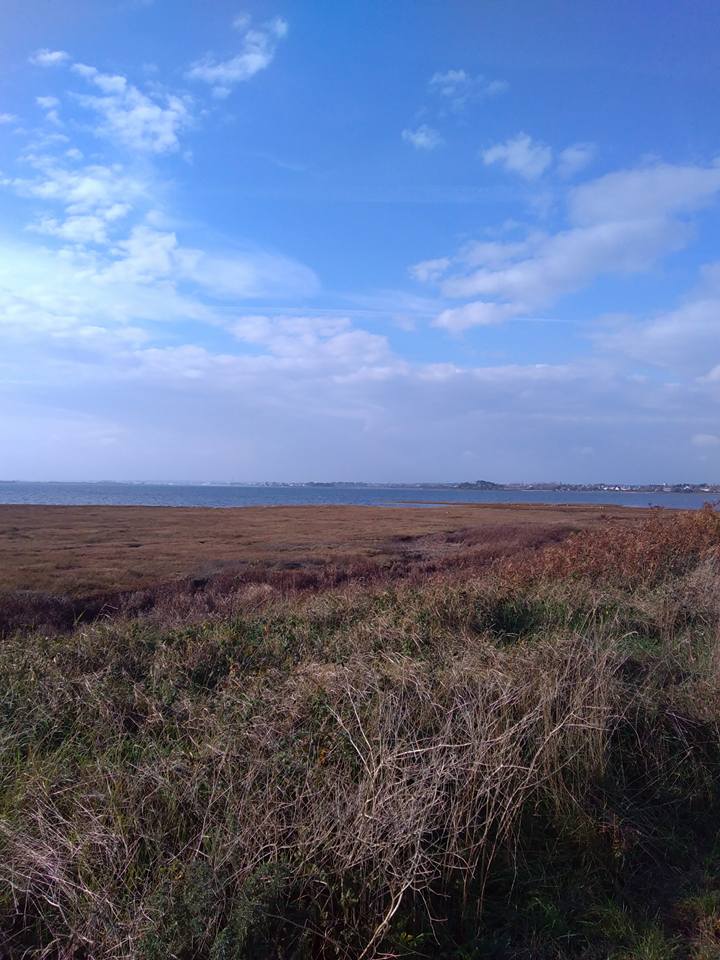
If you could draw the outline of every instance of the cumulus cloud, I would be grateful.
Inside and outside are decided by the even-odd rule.
[[[429,85],[430,89],[445,99],[456,112],[464,109],[470,101],[490,98],[500,95],[508,90],[510,84],[501,80],[490,80],[481,75],[474,76],[461,69],[451,69],[444,72],[437,72],[430,78]]]
[[[548,169],[552,162],[553,154],[551,148],[540,142],[535,141],[527,134],[522,132],[502,143],[496,144],[482,151],[482,159],[486,165],[499,164],[507,170],[517,174],[528,180],[534,180],[538,178]]]
[[[44,67],[49,67],[61,65],[70,61],[70,56],[66,51],[43,48],[36,51],[29,57],[29,62],[34,65]]]
[[[562,179],[570,179],[591,163],[596,155],[596,145],[588,142],[572,144],[556,152],[550,146],[534,139],[526,133],[521,132],[505,141],[491,146],[480,152],[485,165],[500,165],[507,171],[518,175],[529,181],[536,180],[551,170]]]
[[[94,133],[146,155],[142,163],[117,160],[117,151],[110,147],[111,161],[84,162],[83,153],[63,134],[42,134],[19,159],[23,167],[18,175],[0,177],[0,185],[33,202],[23,241],[0,252],[0,326],[18,342],[45,336],[54,342],[75,343],[84,350],[128,350],[128,344],[145,342],[153,337],[144,326],[177,322],[225,326],[245,302],[258,298],[281,301],[316,294],[320,283],[312,270],[293,258],[260,249],[206,249],[179,236],[162,210],[164,180],[154,173],[152,157],[177,149],[179,132],[190,123],[189,103],[184,99],[153,90],[152,96],[139,90],[124,75],[105,73],[90,64],[74,63],[71,72],[95,89],[93,94],[74,93],[64,98],[67,105],[77,105],[101,116]],[[61,98],[48,94],[37,98],[37,105],[53,117]],[[32,234],[41,239],[31,245]]]
[[[43,217],[29,225],[28,229],[33,232],[56,237],[73,244],[93,244],[98,245],[108,243],[107,221],[99,216],[89,215],[70,216],[63,220],[51,217]]]
[[[413,130],[408,128],[403,130],[401,135],[403,140],[417,149],[430,151],[438,147],[444,143],[443,139],[437,130],[425,124],[423,124]]]
[[[17,122],[17,116],[13,114],[9,113],[0,113],[0,125],[5,124],[11,124]]]
[[[4,185],[13,188],[19,195],[62,205],[70,216],[91,214],[105,221],[114,221],[129,211],[136,202],[147,197],[151,189],[150,181],[135,174],[129,174],[121,164],[88,164],[78,167],[67,167],[50,158],[39,158],[34,162],[38,172],[32,177],[19,177],[5,180]]]
[[[74,72],[99,89],[102,95],[75,94],[76,99],[85,107],[97,113],[101,121],[96,130],[97,134],[113,140],[133,150],[143,152],[160,154],[176,151],[179,146],[179,134],[190,125],[192,120],[187,99],[173,94],[162,94],[152,97],[144,93],[122,76],[102,73],[92,66],[76,62],[71,68]]]
[[[288,33],[288,22],[279,16],[257,27],[252,27],[248,16],[235,19],[234,25],[242,33],[241,50],[231,58],[220,60],[208,55],[192,64],[187,75],[191,79],[203,82],[211,86],[213,95],[219,98],[227,97],[235,85],[248,80],[271,64],[275,56],[278,44]]]

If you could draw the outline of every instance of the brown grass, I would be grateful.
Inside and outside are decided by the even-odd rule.
[[[99,591],[135,589],[181,577],[205,577],[227,572],[240,572],[257,565],[279,569],[343,564],[360,560],[383,564],[420,558],[440,560],[464,555],[469,548],[488,557],[541,543],[558,535],[603,524],[636,524],[646,512],[625,508],[467,505],[440,506],[419,509],[350,506],[254,507],[235,509],[0,505],[0,589],[42,591],[55,594],[86,595]]]
[[[421,580],[438,571],[477,570],[501,558],[529,555],[539,547],[558,542],[583,529],[633,527],[647,519],[647,512],[620,508],[464,505],[426,509],[343,507],[242,508],[233,510],[96,507],[0,507],[0,636],[24,627],[47,630],[67,630],[82,622],[155,610],[157,618],[194,621],[223,611],[227,615],[247,609],[247,596],[291,596],[304,591],[321,591],[354,582],[364,586],[401,580]]]

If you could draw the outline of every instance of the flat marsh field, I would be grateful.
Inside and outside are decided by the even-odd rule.
[[[0,590],[33,590],[78,595],[101,591],[137,589],[181,577],[203,577],[261,567],[276,571],[364,563],[383,566],[397,562],[406,565],[419,561],[439,565],[457,558],[490,559],[566,537],[569,533],[608,524],[635,524],[648,516],[645,510],[619,507],[516,505],[439,505],[431,507],[279,506],[211,509],[154,507],[0,505]]]

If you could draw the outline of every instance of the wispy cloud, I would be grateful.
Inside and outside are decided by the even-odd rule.
[[[709,166],[654,163],[640,166],[634,169],[616,171],[575,187],[570,194],[570,213],[574,221],[581,223],[595,223],[607,220],[655,218],[702,208],[715,197],[720,189],[720,165],[716,163]]]
[[[437,130],[425,124],[423,124],[415,129],[406,128],[401,132],[402,139],[417,149],[429,151],[433,150],[442,145],[445,141]]]
[[[51,67],[61,65],[70,61],[70,56],[66,51],[43,48],[36,51],[29,57],[29,62],[34,65],[44,67]]]
[[[471,101],[492,98],[504,93],[509,89],[509,84],[502,80],[491,80],[481,75],[471,75],[463,69],[451,69],[444,72],[436,72],[429,81],[430,90],[442,97],[456,111],[462,111]]]
[[[409,272],[412,277],[422,283],[434,282],[440,279],[450,266],[451,262],[450,258],[445,257],[427,260],[420,262],[410,267]]]
[[[95,132],[136,151],[161,154],[178,150],[180,132],[191,124],[192,119],[187,99],[174,94],[160,94],[152,97],[141,91],[123,76],[102,73],[93,66],[75,62],[72,67],[72,71],[100,90],[102,95],[75,94],[76,99],[84,106],[99,114],[101,121]]]
[[[597,150],[596,145],[589,142],[573,144],[560,151],[557,156],[557,171],[560,176],[565,179],[569,179],[586,167],[594,160]]]
[[[603,318],[603,323],[592,339],[599,348],[615,356],[622,356],[646,366],[678,370],[685,374],[703,379],[711,378],[713,367],[720,356],[718,328],[720,313],[720,263],[706,264],[701,270],[699,282],[677,306],[648,317],[623,316]]]
[[[659,164],[600,177],[569,190],[567,198],[568,227],[550,234],[538,230],[527,235],[522,241],[488,242],[466,245],[456,255],[418,264],[415,268],[416,278],[437,284],[447,298],[470,301],[444,309],[436,319],[436,324],[456,331],[475,326],[494,324],[552,305],[565,295],[583,288],[602,275],[633,273],[649,269],[658,259],[684,247],[691,236],[684,215],[713,200],[720,191],[720,167],[685,167]],[[616,334],[615,348],[621,346]],[[647,331],[648,338],[658,334]]]
[[[0,114],[0,124],[11,124],[15,123],[18,119],[16,115],[9,113],[5,112]]]
[[[35,99],[37,104],[45,113],[46,120],[56,126],[62,126],[62,122],[59,115],[60,99],[54,96],[40,96]]]
[[[538,178],[548,169],[552,162],[553,154],[552,149],[545,144],[534,140],[527,134],[522,132],[502,143],[496,144],[482,151],[482,159],[486,165],[500,165],[509,171],[515,173],[528,180],[534,180]]]
[[[229,59],[219,60],[209,54],[192,64],[187,75],[191,79],[207,83],[211,87],[213,95],[219,98],[227,97],[234,86],[250,79],[271,64],[275,56],[278,43],[288,35],[288,22],[280,17],[253,28],[249,17],[235,18],[234,27],[240,31],[242,38],[240,51]]]
[[[709,448],[716,448],[720,447],[720,436],[713,434],[699,433],[692,436],[692,442],[695,446],[706,449]]]

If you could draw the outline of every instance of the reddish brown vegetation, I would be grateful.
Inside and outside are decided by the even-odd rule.
[[[426,509],[339,507],[218,510],[94,507],[0,507],[0,636],[21,628],[65,631],[82,622],[155,610],[158,616],[199,618],[215,613],[245,609],[247,588],[258,586],[285,597],[308,591],[322,591],[349,583],[368,585],[402,580],[419,582],[432,573],[477,570],[502,557],[526,556],[545,544],[560,542],[573,532],[602,525],[633,526],[647,518],[645,511],[576,507],[458,505]]]
[[[678,575],[705,559],[720,560],[720,516],[710,504],[700,511],[671,514],[659,509],[651,511],[643,523],[628,527],[614,525],[591,531],[572,534],[563,543],[546,547],[538,553],[512,557],[501,561],[500,568],[504,576],[519,582],[543,579],[551,580],[573,578],[596,579],[627,587],[657,580],[661,576]]]
[[[276,569],[348,564],[361,561],[381,564],[427,559],[437,562],[466,554],[468,547],[487,558],[569,532],[592,527],[605,522],[634,524],[645,516],[645,511],[620,508],[479,505],[461,504],[420,509],[391,507],[254,507],[234,509],[111,507],[0,506],[0,588],[82,596],[109,591],[141,589],[167,580],[241,572],[258,565]]]

